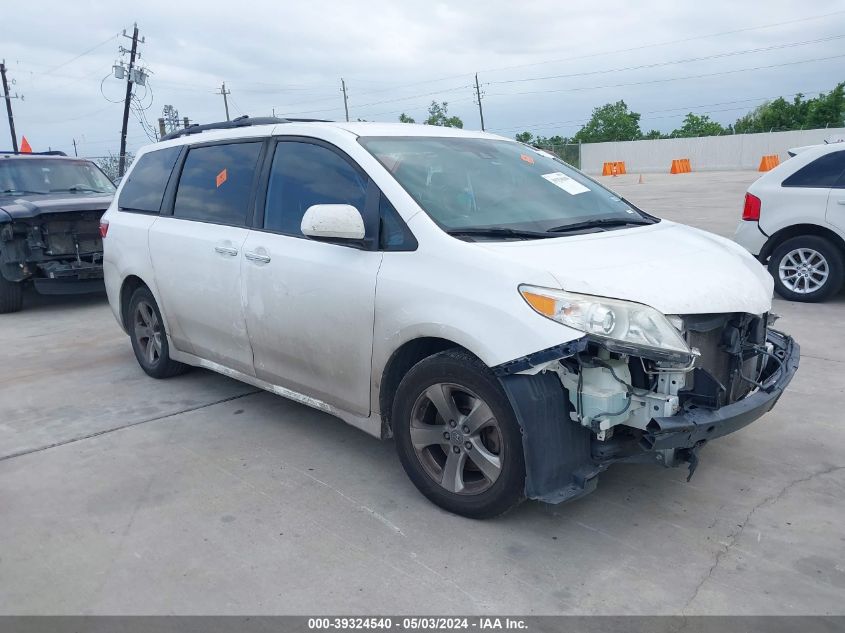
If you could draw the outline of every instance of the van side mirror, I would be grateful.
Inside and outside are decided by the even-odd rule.
[[[365,236],[365,228],[363,219],[360,213],[354,206],[346,204],[317,204],[308,208],[303,216],[300,229],[305,236],[317,239],[352,240],[362,240]]]

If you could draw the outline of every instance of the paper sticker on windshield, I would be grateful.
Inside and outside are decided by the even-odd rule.
[[[216,179],[216,187],[219,188],[222,184],[226,182],[227,178],[227,169],[225,168],[217,174]]]
[[[554,172],[552,173],[542,175],[543,178],[572,195],[575,195],[590,191],[588,187],[585,186],[561,172]]]
[[[525,154],[521,154],[520,156],[521,160],[529,164],[529,165],[533,165],[535,161],[534,160],[531,156]]]

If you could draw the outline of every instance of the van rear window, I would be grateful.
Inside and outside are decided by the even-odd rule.
[[[124,184],[118,202],[119,210],[146,213],[160,213],[163,198],[173,167],[182,148],[178,146],[149,152],[142,155],[130,171]]]

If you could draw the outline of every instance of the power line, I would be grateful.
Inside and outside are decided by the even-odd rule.
[[[653,84],[725,75],[751,71],[769,69],[835,59],[845,57],[845,54],[831,56],[760,66],[687,76],[614,84],[610,85],[556,89],[535,91],[521,91],[505,93],[490,93],[497,96],[508,96],[570,92],[575,92],[611,88]]]
[[[661,67],[678,64],[691,63],[701,61],[769,51],[808,45],[845,38],[845,34],[831,36],[805,41],[780,44],[763,47],[725,52],[704,56],[644,64],[625,67],[556,75],[495,81],[488,82],[492,84],[508,84],[587,76]]]
[[[703,34],[679,39],[648,43],[620,49],[613,49],[563,58],[554,59],[515,65],[482,69],[477,72],[490,73],[550,64],[587,59],[608,55],[631,52],[652,48],[728,35],[772,28],[821,19],[838,15],[845,14],[845,9],[829,13],[790,20],[712,33]],[[381,92],[387,92],[398,89],[464,77],[473,76],[471,72],[457,74],[390,87],[374,91],[368,91],[361,94],[375,94]]]
[[[596,57],[605,55],[632,52],[645,49],[693,41],[715,37],[771,28],[820,19],[838,15],[845,14],[845,9],[829,13],[792,20],[773,23],[724,31],[641,45],[626,48],[610,50],[564,58],[496,68],[486,69],[481,72],[492,72],[524,68],[533,66],[565,62]]]
[[[41,74],[48,75],[63,67],[68,65],[101,47],[115,39],[121,34],[116,33],[87,50],[60,64],[40,73],[34,73],[37,74]]]
[[[759,97],[736,100],[695,105],[677,106],[679,107],[647,111],[641,114],[641,121],[685,116],[690,111],[703,108],[711,108],[715,106],[754,102],[766,102],[773,99],[818,94],[822,94],[822,90],[814,90],[764,97]],[[540,123],[524,124],[508,128],[496,128],[494,132],[503,133],[518,131],[527,131],[540,130],[551,127],[560,127],[566,125],[587,123],[591,118],[581,118],[563,121]],[[707,114],[740,110],[747,110],[748,106],[733,107],[714,110],[708,110]],[[660,116],[650,116],[657,114],[665,113],[674,112]]]

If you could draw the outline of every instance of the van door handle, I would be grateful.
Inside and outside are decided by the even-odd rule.
[[[271,262],[271,258],[268,254],[252,251],[246,251],[244,254],[245,258],[250,261],[263,264]]]
[[[845,205],[845,199],[839,199],[837,202],[837,204],[841,205]]]
[[[233,257],[238,255],[238,249],[234,247],[219,245],[215,245],[214,249],[217,253]]]

